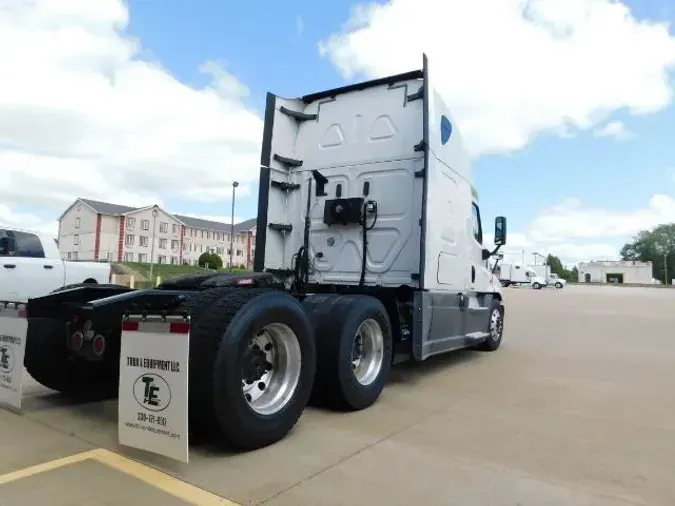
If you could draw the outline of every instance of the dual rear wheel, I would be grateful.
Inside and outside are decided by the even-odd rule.
[[[376,401],[388,380],[392,359],[392,328],[386,310],[376,298],[360,295],[313,295],[300,302],[287,293],[269,288],[215,288],[195,295],[186,303],[191,319],[189,350],[189,422],[191,431],[224,446],[248,450],[260,448],[279,441],[294,427],[313,393],[334,408],[352,410],[364,409]],[[116,396],[119,370],[119,324],[110,330],[104,355],[98,363],[74,359],[66,346],[67,336],[65,321],[36,319],[30,321],[25,363],[29,373],[43,385],[71,396],[94,400]]]

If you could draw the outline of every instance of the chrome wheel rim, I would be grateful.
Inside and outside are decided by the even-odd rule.
[[[278,412],[290,401],[298,385],[301,371],[302,359],[300,345],[297,336],[290,327],[281,323],[274,323],[266,326],[256,335],[252,338],[245,353],[242,374],[242,392],[245,399],[252,410],[261,415],[270,415]]]
[[[382,368],[384,353],[384,337],[383,332],[378,322],[373,319],[366,319],[359,327],[354,337],[352,351],[352,368],[357,381],[363,385],[368,385],[374,382],[378,376]]]
[[[500,311],[498,309],[494,309],[491,314],[490,327],[490,336],[493,341],[497,341],[501,338],[502,330],[502,320]]]

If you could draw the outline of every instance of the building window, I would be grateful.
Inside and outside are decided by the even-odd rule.
[[[78,245],[80,244],[79,235],[75,234],[73,237],[73,243],[74,245]]]
[[[168,231],[168,223],[164,222],[161,222],[160,225],[160,233],[167,233]]]
[[[238,257],[243,255],[243,251],[238,249],[236,251],[236,256],[238,256]]]
[[[184,251],[188,251],[190,247],[190,244],[186,243],[183,244],[183,249]]]
[[[162,249],[166,249],[167,245],[167,239],[163,238],[160,238],[159,243],[159,248]]]
[[[128,246],[133,246],[134,244],[134,235],[130,234],[128,234],[126,235],[125,244]]]
[[[124,261],[127,262],[133,262],[133,253],[130,253],[128,252],[124,254]]]
[[[158,263],[161,264],[166,264],[166,256],[162,255],[161,255],[159,256],[158,257]]]
[[[126,222],[127,230],[134,230],[135,226],[135,218],[131,217],[127,217]]]
[[[78,217],[77,219],[76,217],[75,224],[75,228],[80,228],[81,219]]]
[[[171,259],[171,264],[173,265],[177,265],[179,264],[179,260],[178,257],[172,256]]]
[[[148,245],[148,237],[146,236],[139,236],[139,245],[142,247],[147,247]]]
[[[145,219],[144,218],[141,222],[141,229],[145,231],[149,230],[149,226],[150,224],[149,220]]]
[[[172,225],[172,230],[173,234],[178,234],[180,232],[179,225],[175,224]]]
[[[139,253],[138,256],[138,261],[141,263],[146,263],[147,261],[147,254],[145,253]]]
[[[177,251],[179,247],[179,241],[177,240],[172,240],[171,243],[171,248],[173,251]]]
[[[72,256],[71,258],[71,252],[68,252],[67,255],[67,260],[71,260]]]
[[[73,260],[77,261],[78,259],[78,252],[73,252]]]

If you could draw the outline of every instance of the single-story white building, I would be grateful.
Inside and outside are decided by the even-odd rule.
[[[594,261],[579,263],[578,268],[579,283],[603,283],[652,284],[653,280],[653,266],[651,262],[628,261]]]

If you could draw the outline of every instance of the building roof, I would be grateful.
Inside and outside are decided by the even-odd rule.
[[[115,215],[124,214],[141,208],[136,208],[132,207],[114,204],[100,201],[93,200],[80,198],[82,202],[89,206],[97,212],[102,214]]]
[[[229,233],[231,229],[231,224],[202,219],[178,214],[168,213],[189,227]],[[108,215],[122,215],[148,207],[132,207],[88,199],[80,198],[78,199],[90,207],[98,213]],[[257,221],[256,217],[239,223],[236,223],[234,227],[235,233],[247,232],[255,228]]]
[[[229,233],[231,229],[231,224],[222,223],[178,214],[173,214],[173,216],[189,227],[195,228],[212,230],[222,232]],[[244,232],[249,231],[256,226],[257,220],[254,218],[238,223],[236,223],[234,227],[235,233]]]

